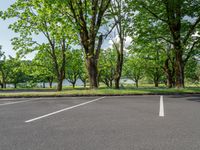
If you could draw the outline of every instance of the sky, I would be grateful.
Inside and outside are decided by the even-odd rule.
[[[15,19],[10,19],[4,20],[0,19],[0,44],[2,47],[2,51],[5,52],[6,57],[7,56],[11,55],[9,56],[15,57],[16,55],[16,51],[13,50],[13,47],[11,43],[11,39],[18,36],[18,34],[14,32],[10,29],[9,30],[9,25],[13,23],[14,21],[15,23]],[[1,11],[5,11],[9,6],[13,4],[16,0],[2,0],[0,3],[0,9]],[[37,52],[33,52],[33,53],[28,54],[22,59],[31,60],[34,58],[34,57],[36,53]],[[40,36],[39,38],[41,38]]]
[[[11,19],[5,21],[1,19],[0,20],[0,45],[2,45],[2,51],[4,51],[6,55],[6,56],[10,55],[14,57],[15,55],[15,51],[12,50],[12,47],[11,42],[10,40],[14,37],[18,35],[16,34],[12,31],[13,30],[8,29],[9,24],[10,24],[14,21]],[[0,10],[2,11],[6,10],[9,6],[15,2],[15,0],[2,0],[0,3]]]

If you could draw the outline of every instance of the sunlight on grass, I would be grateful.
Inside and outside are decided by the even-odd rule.
[[[40,89],[34,92],[25,91],[25,92],[22,90],[17,92],[9,91],[0,93],[0,97],[26,97],[49,96],[82,96],[87,95],[91,96],[100,95],[123,95],[140,94],[138,95],[147,94],[192,94],[199,93],[200,95],[200,88],[191,88],[179,89],[171,88],[173,89],[161,88],[131,88],[119,89],[121,90],[102,88],[94,90],[81,88],[77,88],[79,89],[64,89],[63,91],[59,92],[54,91],[49,89],[43,90],[45,89],[41,90]]]

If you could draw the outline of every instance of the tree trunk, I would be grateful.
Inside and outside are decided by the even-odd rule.
[[[110,88],[112,88],[112,80],[110,80]]]
[[[98,88],[100,85],[100,75],[101,77],[100,72],[98,72],[97,83],[98,81]]]
[[[153,80],[156,88],[157,87],[159,86],[159,83],[161,75],[159,72],[160,71],[157,66],[155,69],[156,70],[154,74],[153,75]]]
[[[155,82],[155,87],[158,87],[159,85],[159,83],[157,82]]]
[[[84,85],[84,88],[86,88],[86,81],[83,81]]]
[[[3,83],[0,84],[1,86],[2,89],[3,87]]]
[[[136,85],[137,89],[139,87],[138,80],[135,80]]]
[[[172,88],[173,86],[174,70],[173,72],[174,68],[173,70],[174,66],[172,64],[172,71],[169,66],[169,60],[170,62],[169,58],[165,60],[164,71],[166,75],[167,79],[167,81],[166,85],[168,88]]]
[[[173,80],[172,76],[168,76],[167,81],[167,86],[168,88],[172,88],[173,86]]]
[[[57,91],[62,91],[62,88],[63,78],[59,78],[58,80]]]
[[[49,81],[49,87],[52,88],[52,81]]]
[[[114,81],[115,81],[115,89],[119,89],[120,88],[119,83],[120,85],[119,81],[120,83],[120,78],[119,74],[118,74]]]
[[[43,82],[43,88],[45,88],[45,82]]]
[[[167,78],[167,86],[168,88],[172,88],[173,86],[173,81],[171,76],[169,75]]]
[[[174,66],[175,72],[175,80],[176,78],[175,82],[176,88],[184,88],[184,64],[182,56],[183,56],[183,52],[180,39],[181,38],[180,36],[180,32],[176,33],[174,39],[175,43],[174,41],[174,46],[175,62]]]
[[[3,88],[6,88],[6,82],[4,78],[2,84],[3,84]]]
[[[54,77],[48,77],[47,79],[49,83],[49,88],[52,88],[53,78]]]
[[[104,81],[104,83],[109,89],[110,85],[109,82],[106,78]]]
[[[175,70],[176,83],[174,84],[176,84],[176,88],[184,88],[184,67],[182,57],[182,55],[178,53],[176,55]]]
[[[17,83],[14,83],[14,87],[16,90],[17,87]]]
[[[119,89],[121,87],[119,86],[122,72],[123,58],[123,54],[120,54],[119,52],[118,56],[116,70],[114,77],[115,85],[115,89]]]
[[[88,72],[90,84],[90,88],[93,89],[98,88],[98,75],[97,62],[95,58],[94,59],[94,55],[93,57],[87,57],[86,59],[87,63],[86,64]]]
[[[86,89],[86,79],[82,78],[79,79],[82,81],[84,89],[85,87]]]
[[[72,83],[73,89],[75,88],[75,82]]]
[[[159,82],[156,78],[154,81],[155,87],[158,87],[159,86]]]
[[[6,83],[3,83],[3,88],[6,88]]]
[[[122,72],[123,60],[123,56],[124,58],[123,53],[123,39],[122,41],[120,40],[121,41],[120,44],[120,50],[119,48],[118,50],[116,46],[117,51],[117,62],[116,71],[114,77],[115,85],[115,89],[119,89],[121,87],[119,86],[120,82],[119,84],[121,77]]]
[[[164,4],[166,4],[167,15],[168,19],[169,30],[170,29],[172,37],[173,37],[173,43],[175,59],[175,74],[176,88],[184,88],[184,72],[183,55],[183,44],[181,40],[181,17],[182,13],[181,6],[181,2],[168,1],[169,2]]]
[[[62,64],[60,68],[59,66],[55,50],[55,44],[51,44],[52,42],[49,43],[52,45],[52,53],[54,65],[54,68],[57,75],[57,80],[58,84],[57,87],[57,91],[62,91],[62,86],[63,80],[65,77],[65,73],[66,57],[66,51],[68,47],[68,45],[66,48],[66,39],[62,38],[61,41],[62,59],[61,57],[62,61],[61,60]]]

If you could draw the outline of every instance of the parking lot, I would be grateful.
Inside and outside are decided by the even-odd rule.
[[[161,103],[161,95],[147,95],[145,96],[140,96],[86,97],[70,97],[48,98],[30,98],[0,99],[0,150],[200,150],[200,95],[167,95],[163,96],[163,106]],[[163,113],[163,117],[159,115]]]

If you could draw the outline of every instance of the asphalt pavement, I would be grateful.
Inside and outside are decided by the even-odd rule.
[[[161,95],[147,95],[145,96],[140,96],[86,97],[70,97],[48,98],[32,98],[0,99],[0,150],[200,150],[200,95],[163,95],[163,110],[161,108]],[[163,112],[164,116],[159,116],[161,109]]]

